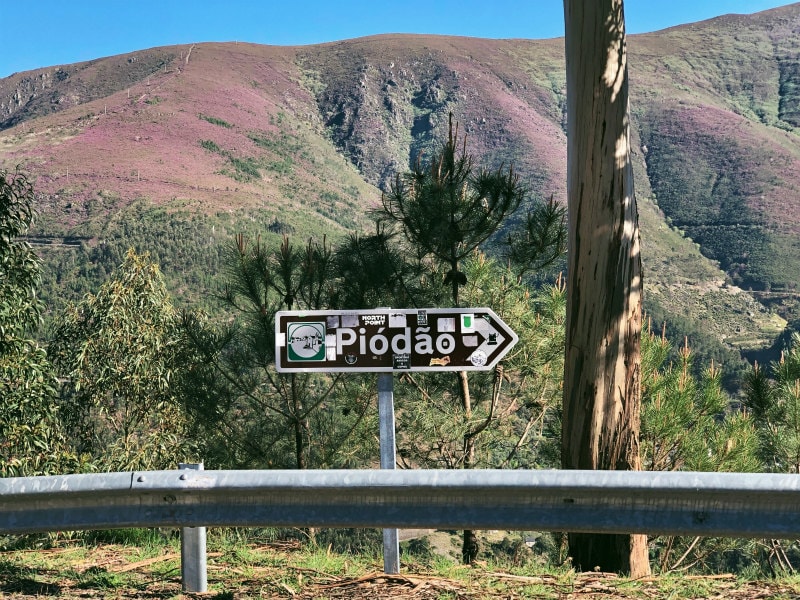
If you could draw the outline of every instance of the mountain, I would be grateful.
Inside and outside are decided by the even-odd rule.
[[[566,200],[565,76],[563,40],[501,40],[425,35],[383,35],[311,46],[281,47],[237,43],[173,46],[15,74],[0,80],[0,168],[21,167],[36,178],[40,216],[31,237],[46,262],[44,293],[53,307],[90,290],[117,264],[129,244],[150,252],[159,260],[180,302],[202,298],[220,269],[222,249],[238,230],[268,238],[290,233],[300,244],[308,235],[335,237],[370,225],[366,215],[392,177],[422,157],[446,134],[448,116],[452,111],[472,153],[492,168],[512,162],[535,198]],[[715,340],[723,347],[752,352],[768,346],[797,315],[800,262],[800,3],[751,15],[732,15],[629,38],[633,156],[642,231],[646,310],[658,321],[666,318],[674,329],[692,333],[696,345]]]

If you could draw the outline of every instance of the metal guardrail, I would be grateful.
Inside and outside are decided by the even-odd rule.
[[[797,475],[675,472],[479,470],[469,471],[412,470],[202,471],[185,470],[90,474],[0,479],[0,534],[17,534],[50,531],[133,527],[278,526],[485,529],[615,533],[683,534],[707,536],[800,538],[800,479]]]

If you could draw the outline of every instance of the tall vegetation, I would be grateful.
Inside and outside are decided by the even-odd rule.
[[[800,473],[800,334],[793,331],[779,360],[764,368],[756,363],[744,379],[744,405],[754,422],[757,434],[757,455],[763,469],[769,472]],[[769,540],[765,545],[768,550],[767,559],[773,571],[784,572],[794,570],[789,554],[780,540]],[[792,549],[797,560],[797,542]]]
[[[494,172],[474,167],[472,156],[466,152],[466,138],[458,139],[458,128],[451,113],[448,137],[444,147],[425,164],[418,160],[413,171],[398,175],[389,192],[382,196],[382,210],[377,217],[399,226],[411,247],[422,255],[446,267],[444,282],[450,285],[452,306],[459,306],[459,290],[467,281],[463,272],[459,270],[460,262],[497,231],[504,219],[518,208],[527,193],[512,167]]]
[[[745,399],[744,403],[754,420],[758,431],[759,449],[759,457],[766,470],[773,472],[800,473],[800,334],[793,332],[788,346],[782,353],[780,359],[765,368],[756,363],[745,379]]]
[[[53,360],[64,383],[61,390],[61,416],[77,452],[91,458],[98,468],[105,470],[172,468],[191,457],[191,442],[186,433],[186,420],[177,403],[174,381],[186,365],[179,319],[158,266],[151,262],[148,255],[138,255],[131,249],[117,270],[96,294],[89,294],[80,302],[67,308],[56,321],[49,346]]]
[[[562,287],[534,296],[522,283],[521,274],[553,261],[564,251],[564,211],[551,203],[538,208],[526,219],[527,230],[511,235],[508,246],[517,272],[511,272],[477,250],[521,204],[527,192],[512,169],[491,172],[476,168],[451,118],[448,138],[427,165],[419,161],[411,172],[398,175],[375,215],[375,233],[349,236],[335,248],[312,240],[298,249],[287,236],[278,248],[239,236],[229,256],[223,303],[234,319],[228,324],[204,322],[195,315],[184,320],[190,337],[204,358],[204,367],[191,380],[185,400],[221,462],[290,467],[362,465],[378,456],[374,446],[375,414],[369,402],[374,395],[370,379],[350,374],[280,374],[275,371],[275,312],[281,310],[447,306],[492,306],[516,330],[525,332],[526,343],[493,372],[472,375],[422,375],[406,373],[397,381],[400,462],[405,465],[462,468],[526,464],[549,416],[559,389],[553,375],[559,372],[564,291]],[[473,561],[479,551],[473,534],[467,533],[464,560]]]
[[[56,377],[45,351],[32,337],[40,323],[41,303],[36,295],[40,279],[40,261],[28,243],[19,238],[27,232],[33,218],[34,189],[24,173],[0,171],[0,476],[36,475],[75,467],[74,459],[67,451],[55,408]]]
[[[334,255],[329,243],[309,241],[298,249],[286,236],[277,249],[239,235],[228,254],[226,281],[221,299],[224,310],[233,317],[228,323],[215,323],[196,314],[184,314],[184,325],[189,341],[202,359],[186,382],[183,400],[206,444],[205,453],[211,463],[233,467],[313,468],[353,466],[370,446],[353,445],[351,436],[361,435],[361,440],[370,440],[362,432],[367,423],[370,394],[362,380],[327,374],[277,373],[275,369],[275,313],[280,310],[308,310],[329,308],[336,288],[333,271]]]
[[[641,449],[643,469],[657,471],[670,471],[674,470],[747,472],[759,470],[760,466],[757,456],[757,433],[752,419],[746,414],[733,408],[734,403],[722,388],[722,370],[712,362],[698,376],[693,353],[685,340],[675,361],[668,360],[674,353],[663,329],[660,336],[650,330],[642,334],[642,390]],[[704,566],[726,569],[744,554],[753,550],[753,543],[727,538],[707,538],[680,536],[661,536],[650,541],[651,553],[660,572],[691,569]]]
[[[519,228],[504,231],[501,245],[487,246],[526,195],[512,171],[476,172],[454,127],[431,163],[399,176],[378,212],[375,232],[351,235],[335,244],[312,239],[297,246],[287,235],[278,244],[240,235],[227,247],[216,312],[176,311],[158,266],[149,256],[130,249],[106,283],[57,316],[47,352],[31,337],[39,325],[38,258],[22,239],[32,217],[33,190],[24,175],[0,173],[0,455],[0,476],[95,469],[110,470],[173,468],[179,460],[202,460],[214,468],[330,468],[376,466],[378,457],[374,378],[353,374],[279,374],[275,369],[275,314],[279,310],[366,309],[372,307],[491,306],[520,337],[518,345],[492,371],[451,374],[404,372],[396,376],[398,464],[405,468],[557,468],[565,451],[561,424],[570,418],[564,387],[568,309],[567,285],[561,276],[552,285],[534,286],[535,274],[561,259],[565,240],[564,209],[551,202],[535,205]],[[722,369],[714,363],[698,368],[687,342],[676,353],[665,335],[647,331],[641,337],[641,424],[638,442],[643,469],[800,472],[800,335],[793,336],[780,361],[748,373],[744,397],[735,401],[722,389]],[[768,555],[787,565],[792,554],[778,543],[663,536],[650,540],[649,554],[660,571],[732,568]],[[480,555],[473,532],[468,532],[461,553],[465,561]]]
[[[527,193],[513,167],[492,171],[476,168],[466,148],[466,137],[460,140],[451,113],[447,140],[441,150],[425,165],[419,159],[411,172],[398,174],[388,193],[382,196],[382,209],[377,217],[400,229],[411,250],[430,264],[435,271],[444,273],[443,283],[450,287],[449,302],[454,308],[461,305],[461,289],[469,280],[462,267],[462,262],[497,231],[507,216],[516,211]],[[494,391],[481,394],[486,398],[493,398],[486,404],[491,407],[483,418],[475,419],[475,399],[466,370],[458,372],[453,396],[461,403],[455,427],[462,433],[462,450],[449,458],[452,465],[467,469],[475,466],[477,440],[495,416],[494,409],[503,379],[502,368],[496,370],[489,388]],[[479,550],[476,534],[465,530],[462,554],[465,564],[476,560]],[[422,396],[431,396],[427,391]]]
[[[465,414],[461,400],[459,380],[450,374],[406,373],[399,377],[396,392],[398,408],[398,447],[400,464],[407,468],[464,468],[467,461],[474,468],[552,467],[552,424],[558,420],[563,354],[563,332],[565,301],[564,287],[560,283],[532,292],[496,261],[477,252],[461,264],[468,283],[460,290],[464,302],[470,306],[491,306],[519,336],[520,341],[494,370],[471,372],[469,380],[471,413]]]

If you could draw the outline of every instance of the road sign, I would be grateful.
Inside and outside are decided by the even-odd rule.
[[[426,309],[382,309],[346,311],[283,311],[276,313],[276,367],[279,372],[367,372],[489,370],[519,341],[517,336],[490,308]]]

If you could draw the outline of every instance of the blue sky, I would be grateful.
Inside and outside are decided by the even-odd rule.
[[[271,0],[86,0],[0,0],[0,79],[18,71],[87,60],[159,46],[212,41],[240,41],[279,45],[297,45],[326,42],[383,33],[417,33],[459,35],[489,38],[547,38],[563,36],[563,0],[300,0],[279,2]],[[624,0],[628,33],[641,33],[701,20],[728,13],[751,13],[790,3],[784,0]]]

